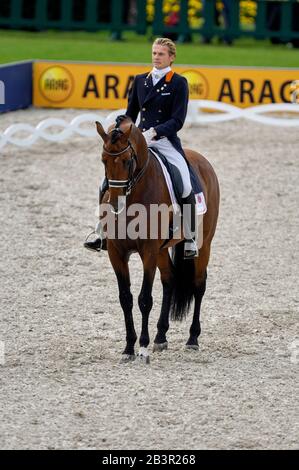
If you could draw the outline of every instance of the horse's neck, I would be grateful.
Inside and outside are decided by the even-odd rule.
[[[137,143],[136,147],[137,161],[138,168],[139,170],[143,168],[147,163],[148,157],[148,151],[147,146],[145,142],[143,142],[143,139],[139,138],[139,141],[135,142]]]
[[[151,203],[158,204],[163,201],[169,205],[171,202],[168,193],[166,185],[164,182],[164,178],[163,171],[158,161],[151,153],[147,148],[146,150],[146,159],[143,163],[145,171],[142,177],[135,187],[134,194],[134,199],[145,204]]]

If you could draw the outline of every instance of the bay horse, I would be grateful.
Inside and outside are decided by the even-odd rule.
[[[142,362],[149,363],[148,345],[150,341],[148,329],[148,319],[153,304],[152,289],[157,266],[160,272],[163,291],[163,297],[160,315],[157,325],[157,333],[154,340],[153,352],[167,349],[168,344],[166,336],[169,326],[169,316],[175,320],[182,320],[187,314],[194,299],[193,319],[185,348],[198,349],[198,338],[201,332],[200,321],[201,303],[206,289],[207,267],[209,261],[211,244],[216,228],[220,199],[218,179],[210,163],[201,155],[195,151],[184,149],[186,157],[200,178],[208,210],[203,217],[203,238],[198,257],[191,259],[184,259],[184,238],[169,241],[160,234],[155,240],[149,237],[133,239],[116,237],[107,239],[107,248],[109,257],[117,278],[120,302],[124,315],[126,330],[126,346],[122,354],[122,362],[136,359],[134,348],[137,339],[132,312],[133,298],[130,289],[129,258],[132,252],[139,252],[143,265],[143,280],[138,302],[142,317],[142,326],[139,341],[140,347],[138,356]],[[97,131],[103,140],[102,161],[105,167],[105,173],[108,180],[109,188],[103,199],[109,206],[117,219],[123,208],[119,201],[124,199],[128,208],[135,203],[141,204],[148,209],[151,205],[164,203],[170,206],[171,201],[161,167],[157,160],[149,151],[141,130],[134,125],[130,118],[126,117],[118,126],[111,125],[106,133],[100,122],[96,122]],[[168,247],[175,245],[175,255],[173,260],[170,256]]]

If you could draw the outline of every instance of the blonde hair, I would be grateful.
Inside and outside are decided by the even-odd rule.
[[[176,46],[174,42],[168,38],[158,38],[153,42],[153,46],[155,45],[159,45],[168,47],[169,54],[174,56],[175,58],[176,56]]]

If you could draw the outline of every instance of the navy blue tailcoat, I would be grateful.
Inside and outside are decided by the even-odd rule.
[[[156,141],[163,137],[167,137],[177,151],[178,150],[184,157],[184,153],[177,133],[182,127],[186,118],[189,94],[187,80],[183,77],[171,71],[166,75],[154,86],[153,85],[151,74],[148,73],[137,75],[130,90],[128,100],[128,106],[126,114],[135,122],[140,111],[140,123],[138,127],[143,131],[152,127],[157,131]]]

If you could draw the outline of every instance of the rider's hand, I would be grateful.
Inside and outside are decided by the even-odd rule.
[[[122,122],[123,121],[129,117],[126,115],[119,115],[119,117],[118,115],[116,119],[115,123],[116,121],[116,126],[119,127]]]
[[[145,139],[148,146],[152,143],[154,138],[157,134],[154,128],[152,126],[151,128],[143,132],[143,135]]]

